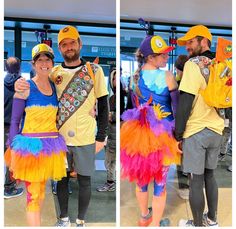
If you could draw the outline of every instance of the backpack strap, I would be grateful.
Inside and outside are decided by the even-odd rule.
[[[86,62],[86,65],[88,72],[94,83],[95,85],[95,76],[91,66],[90,62]]]
[[[211,65],[213,60],[210,59],[210,58],[203,56],[196,56],[198,57],[191,58],[190,61],[191,61],[198,65],[200,69],[201,73],[204,78],[206,82],[207,85],[209,80],[210,74],[210,65]],[[214,107],[217,113],[220,117],[224,119],[225,117],[225,110],[223,109],[221,109]]]
[[[189,60],[194,63],[197,64],[200,69],[200,71],[206,82],[207,84],[209,79],[210,73],[209,65],[210,66],[212,62],[212,60],[210,58],[203,56],[199,56],[191,58]]]

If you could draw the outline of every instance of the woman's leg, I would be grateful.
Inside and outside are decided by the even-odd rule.
[[[40,182],[40,194],[39,198],[40,202],[39,201],[40,205],[40,213],[41,213],[43,205],[43,202],[45,198],[46,185],[46,181],[42,181],[44,182]]]
[[[27,211],[26,215],[27,219],[28,226],[36,227],[40,227],[40,212],[33,212]]]
[[[160,222],[163,215],[164,210],[166,205],[166,199],[167,195],[166,188],[166,181],[169,169],[169,166],[167,166],[162,168],[162,182],[160,183],[154,181],[154,193],[152,201],[153,217],[153,225],[156,226],[160,226]]]
[[[136,189],[136,196],[139,206],[141,213],[142,216],[146,216],[147,215],[149,211],[148,210],[148,185],[146,185],[142,187],[139,187],[137,184]]]
[[[26,214],[27,222],[29,226],[40,226],[40,183],[38,182],[25,182],[27,193],[27,203]]]
[[[138,225],[144,227],[149,225],[152,221],[152,207],[148,208],[148,185],[146,185],[142,187],[139,187],[137,184],[136,189],[136,195],[139,206],[141,213],[140,219],[139,220]]]
[[[160,226],[160,222],[165,208],[166,202],[167,193],[166,190],[166,185],[161,185],[154,182],[154,193],[152,201],[153,217],[153,225],[156,226]]]

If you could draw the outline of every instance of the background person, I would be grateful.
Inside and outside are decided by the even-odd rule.
[[[14,89],[14,82],[21,77],[20,73],[21,67],[21,61],[16,57],[10,57],[5,61],[5,66],[7,73],[4,79],[4,152],[6,152],[7,146],[7,141],[9,133],[11,118],[13,97],[15,92]],[[7,199],[19,196],[23,194],[23,188],[17,188],[16,184],[16,180],[12,177],[12,175],[9,170],[8,166],[6,166],[5,178],[4,189],[4,198]]]
[[[107,170],[107,180],[105,184],[96,188],[98,192],[115,191],[116,187],[116,70],[117,69],[113,68],[110,74],[109,81],[113,94],[109,99],[110,110],[109,113],[109,123],[107,144],[105,148],[106,152],[105,153],[105,166]]]

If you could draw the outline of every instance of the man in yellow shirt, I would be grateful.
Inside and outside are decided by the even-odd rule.
[[[96,64],[91,64],[91,66],[87,66],[85,61],[80,58],[80,51],[82,47],[82,42],[79,34],[76,28],[72,26],[66,26],[59,31],[58,38],[58,43],[59,49],[65,61],[60,65],[55,67],[51,75],[51,79],[55,82],[57,93],[59,100],[59,112],[58,119],[59,131],[65,138],[68,149],[68,158],[69,171],[73,159],[74,169],[76,172],[79,185],[78,210],[78,215],[76,222],[76,226],[84,226],[84,218],[89,204],[91,193],[91,176],[94,169],[95,152],[99,152],[103,148],[106,135],[106,131],[108,126],[108,105],[107,98],[108,92],[106,87],[104,74],[102,68]],[[56,226],[63,227],[71,225],[68,215],[68,188],[69,172],[67,177],[58,182],[57,187],[57,193],[61,214]],[[98,102],[98,131],[95,139],[96,123],[96,119],[88,114],[95,107],[96,99]],[[91,67],[92,72],[88,70]]]
[[[218,187],[214,175],[214,171],[217,166],[217,160],[220,148],[222,133],[224,126],[224,121],[217,113],[214,107],[207,106],[202,97],[199,93],[200,89],[204,89],[206,85],[205,77],[210,74],[206,65],[215,57],[210,50],[212,36],[208,28],[202,25],[198,25],[190,28],[188,32],[184,36],[179,38],[177,42],[181,46],[185,45],[190,58],[185,64],[182,78],[179,89],[180,91],[180,98],[176,116],[175,133],[175,138],[182,143],[183,153],[183,171],[189,174],[190,192],[189,199],[193,217],[193,220],[180,220],[179,226],[218,226],[217,217]],[[205,203],[203,189],[205,183],[208,212],[203,214]]]

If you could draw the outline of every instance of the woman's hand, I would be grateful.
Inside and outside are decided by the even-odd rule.
[[[99,152],[103,149],[105,145],[105,141],[103,142],[96,141],[95,143],[96,149],[95,153],[97,154]]]
[[[178,143],[178,148],[180,153],[183,154],[182,147],[183,143],[184,142],[180,141]]]

